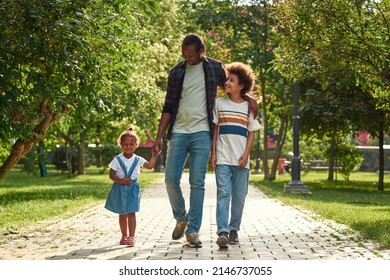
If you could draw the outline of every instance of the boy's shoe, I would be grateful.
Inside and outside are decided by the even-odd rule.
[[[218,237],[217,241],[216,242],[220,249],[221,248],[227,248],[228,246],[229,240],[228,233],[224,232],[221,232]]]
[[[231,230],[229,236],[229,243],[232,244],[239,244],[238,234],[236,230]]]
[[[184,221],[180,222],[177,222],[174,230],[172,234],[172,239],[177,240],[184,236],[184,231],[188,223],[188,217],[186,217]]]
[[[202,247],[202,243],[199,238],[199,234],[196,232],[192,232],[194,233],[186,234],[186,240],[185,244],[190,247],[193,248],[200,248]]]

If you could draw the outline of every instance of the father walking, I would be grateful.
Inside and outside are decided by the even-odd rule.
[[[171,236],[175,240],[182,238],[185,232],[187,245],[194,248],[202,247],[202,243],[199,237],[199,231],[201,226],[204,197],[205,176],[212,143],[213,121],[213,110],[218,86],[223,87],[226,80],[225,70],[221,62],[205,55],[205,47],[203,39],[198,34],[189,34],[182,40],[182,54],[184,60],[172,68],[169,73],[166,97],[163,107],[156,139],[154,143],[154,149],[161,151],[164,132],[168,127],[167,137],[169,144],[166,161],[165,176],[165,183],[174,218],[176,219],[176,225]],[[189,175],[190,191],[189,208],[187,212],[181,188],[181,179],[186,159],[189,154]]]

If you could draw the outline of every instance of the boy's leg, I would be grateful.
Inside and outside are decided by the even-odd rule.
[[[231,212],[231,216],[229,225],[229,229],[237,231],[241,228],[240,227],[246,196],[248,192],[249,169],[234,166],[232,169],[233,170],[232,177],[232,195]]]
[[[217,165],[215,172],[216,175],[217,193],[216,220],[217,224],[217,233],[218,235],[222,232],[230,233],[230,230],[228,226],[229,211],[230,199],[232,187],[232,176],[231,167],[227,165]]]

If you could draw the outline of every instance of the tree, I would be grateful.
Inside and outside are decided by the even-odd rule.
[[[376,124],[376,134],[383,135],[385,130],[389,131],[390,75],[390,46],[389,42],[390,26],[388,22],[390,7],[390,1],[358,0],[351,1],[331,0],[322,1],[300,0],[292,0],[288,1],[275,1],[278,5],[279,31],[283,39],[277,58],[277,68],[287,77],[291,80],[313,80],[321,84],[325,90],[334,77],[348,77],[365,92],[369,92],[376,100],[375,105],[378,115],[383,115]],[[381,167],[378,189],[383,189],[383,159],[380,165]],[[383,137],[380,147],[380,158],[383,158]],[[375,126],[370,126],[372,130]]]
[[[112,94],[122,66],[120,62],[121,53],[116,48],[121,45],[116,35],[120,32],[123,22],[133,23],[132,13],[156,9],[155,1],[55,1],[23,0],[17,1],[5,0],[0,3],[0,87],[1,125],[0,136],[3,141],[16,139],[10,154],[0,169],[0,180],[17,161],[30,150],[33,144],[43,140],[49,127],[71,111],[85,104],[104,104]],[[126,5],[125,17],[115,12]],[[131,44],[127,47],[132,50]]]

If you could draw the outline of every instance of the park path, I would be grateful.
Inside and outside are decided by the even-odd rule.
[[[240,245],[231,246],[227,249],[219,249],[215,242],[216,238],[215,206],[216,196],[214,174],[208,174],[206,180],[206,188],[201,236],[203,248],[194,249],[183,246],[183,240],[175,241],[171,239],[171,233],[175,224],[163,182],[159,182],[143,190],[141,197],[141,210],[137,215],[136,245],[132,247],[118,245],[120,237],[117,215],[108,211],[100,204],[72,217],[43,222],[17,236],[2,236],[0,242],[0,260],[67,260],[71,259],[126,260],[281,260],[352,260],[356,259],[371,260],[390,260],[389,251],[380,251],[374,244],[357,241],[353,231],[333,222],[317,219],[312,214],[301,211],[266,196],[257,189],[250,187],[246,202],[241,230],[239,231]],[[184,193],[188,199],[189,188],[188,181],[188,174],[184,174],[182,179]]]

